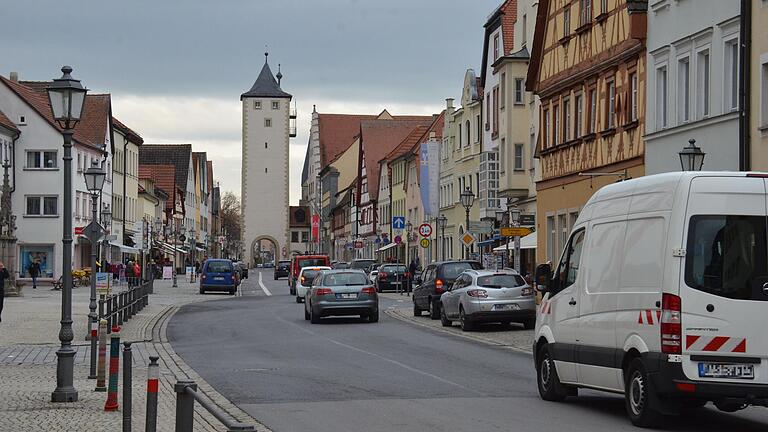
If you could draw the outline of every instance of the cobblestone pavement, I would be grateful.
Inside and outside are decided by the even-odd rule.
[[[22,297],[6,298],[3,320],[0,324],[0,431],[23,431],[37,429],[49,431],[96,431],[119,430],[122,424],[122,369],[119,387],[120,411],[106,413],[103,409],[107,394],[94,392],[95,381],[87,378],[89,366],[89,347],[85,335],[89,298],[88,287],[79,287],[73,291],[73,315],[76,338],[74,342],[77,353],[75,360],[75,385],[79,393],[79,402],[62,404],[49,402],[55,384],[61,293],[44,287],[33,290],[27,287]],[[177,289],[168,281],[156,281],[154,293],[150,296],[149,305],[122,326],[121,341],[133,341],[133,404],[132,423],[135,430],[143,430],[145,421],[147,364],[151,355],[159,355],[161,373],[158,410],[158,431],[174,431],[175,395],[172,387],[178,378],[191,379],[197,382],[199,391],[232,417],[242,422],[256,426],[259,431],[268,430],[220,395],[206,383],[177,356],[165,338],[165,329],[170,318],[182,304],[215,299],[215,295],[199,296],[196,285],[179,278]],[[217,431],[226,430],[223,425],[197,403],[195,417],[195,431]]]
[[[420,317],[413,317],[411,297],[390,293],[382,293],[381,296],[397,301],[403,305],[388,308],[385,312],[395,318],[435,330],[497,346],[502,346],[519,351],[530,353],[532,349],[534,330],[525,330],[520,326],[514,325],[509,328],[494,324],[481,325],[476,331],[468,332],[463,332],[456,322],[452,327],[442,327],[440,320],[432,320],[425,313]]]

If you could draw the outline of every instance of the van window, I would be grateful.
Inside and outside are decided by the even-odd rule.
[[[207,272],[214,273],[227,273],[232,272],[232,264],[228,262],[222,261],[208,261]]]
[[[558,291],[566,288],[575,283],[579,270],[581,253],[583,248],[585,232],[582,228],[572,236],[564,252],[556,275]]]
[[[685,271],[685,281],[688,286],[711,294],[731,299],[748,300],[768,300],[768,296],[763,293],[762,288],[764,283],[768,282],[768,249],[766,243],[766,218],[762,216],[710,215],[691,216],[689,227]]]
[[[299,260],[299,267],[301,268],[315,266],[325,266],[327,261],[323,258],[308,258],[310,259],[305,259]]]

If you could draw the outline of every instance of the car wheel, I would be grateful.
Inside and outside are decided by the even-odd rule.
[[[526,319],[523,323],[524,329],[529,330],[534,329],[535,327],[536,321],[535,317],[533,318]]]
[[[320,319],[314,312],[310,304],[309,308],[310,312],[310,320],[312,324],[316,324],[320,323]]]
[[[301,297],[297,295],[295,298],[296,303],[302,303],[302,299]]]
[[[436,320],[440,318],[440,305],[439,300],[433,300],[435,301],[430,301],[430,308],[429,310],[431,319]]]
[[[304,319],[306,320],[310,320],[311,316],[306,307],[304,309]]]
[[[462,331],[470,331],[474,330],[474,326],[472,322],[467,318],[463,309],[464,308],[460,308],[459,313],[459,318]]]
[[[444,307],[441,307],[441,311],[440,315],[441,325],[444,327],[451,327],[452,325],[452,321],[447,318]]]
[[[560,381],[556,369],[555,363],[550,354],[548,344],[541,347],[537,356],[538,360],[537,367],[537,385],[540,396],[543,400],[557,402],[563,401],[568,395],[568,390]]]
[[[726,402],[718,401],[714,403],[714,404],[717,409],[724,412],[731,413],[736,412],[740,410],[744,409],[748,406],[746,404],[738,403]]]
[[[274,278],[274,280],[278,280],[279,279],[278,276],[275,275]]]
[[[205,290],[202,288],[199,289],[199,294],[201,294],[201,295],[205,293]]]
[[[369,314],[367,318],[369,323],[377,323],[379,320],[379,313],[378,309]]]
[[[416,317],[420,317],[422,314],[422,309],[418,307],[414,299],[413,304],[413,316]]]
[[[659,425],[662,418],[662,414],[656,410],[652,403],[653,385],[649,378],[643,363],[640,358],[636,358],[630,362],[625,374],[625,404],[627,413],[631,421],[635,426],[642,427],[653,427]]]
[[[229,291],[230,295],[234,295],[233,296],[236,294],[237,290],[236,288]]]
[[[376,289],[377,293],[381,293],[383,292],[381,286],[378,284],[377,283]]]

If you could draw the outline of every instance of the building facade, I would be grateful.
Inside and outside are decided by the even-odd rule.
[[[768,26],[768,0],[751,0],[751,12],[749,65],[750,63],[749,75],[750,79],[748,96],[749,104],[748,108],[750,113],[748,129],[750,140],[750,168],[753,170],[768,171],[768,39],[765,34],[765,30]]]

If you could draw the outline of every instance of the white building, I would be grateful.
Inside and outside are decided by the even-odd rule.
[[[245,261],[254,266],[261,240],[271,242],[278,260],[288,258],[289,235],[289,138],[295,134],[291,124],[295,117],[290,110],[291,95],[283,91],[266,61],[257,79],[249,91],[241,95],[243,121],[242,140],[242,182],[241,203],[242,225],[242,243],[245,249]],[[277,80],[283,76],[278,71]]]
[[[112,242],[110,261],[124,261],[124,255],[138,252],[134,248],[135,225],[137,220],[141,220],[141,208],[139,204],[138,185],[139,148],[143,143],[143,139],[134,131],[115,118],[113,118],[114,154],[114,162],[112,189],[112,227],[111,234],[118,236],[116,240]]]
[[[646,140],[645,163],[646,174],[681,170],[678,153],[692,138],[705,153],[704,170],[739,170],[738,90],[739,73],[739,22],[740,6],[738,1],[708,0],[652,0],[648,16],[647,63],[648,67],[647,104],[649,115],[646,120]]]

